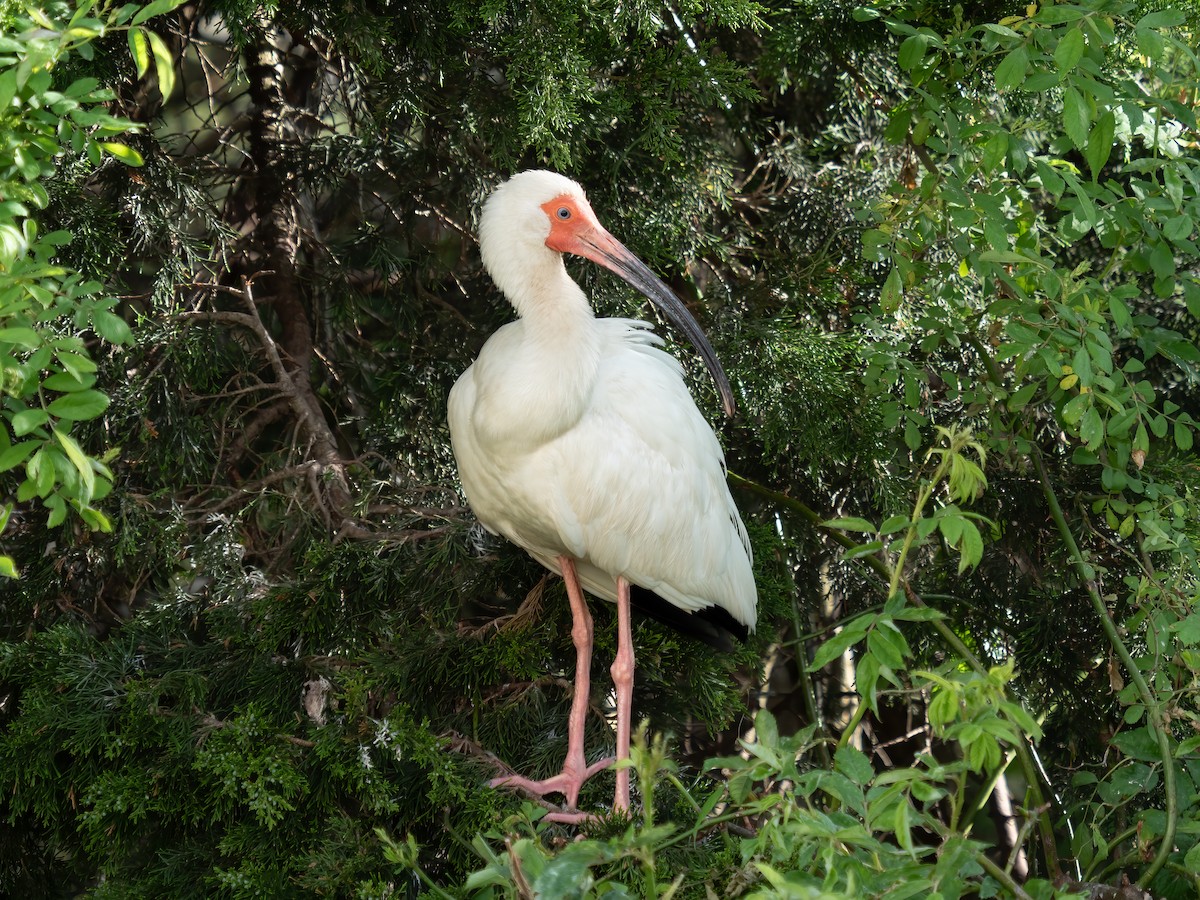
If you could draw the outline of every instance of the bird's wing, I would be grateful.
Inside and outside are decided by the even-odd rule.
[[[603,319],[608,341],[588,410],[577,426],[531,455],[529,478],[546,486],[542,501],[565,550],[580,560],[579,571],[586,589],[605,597],[613,597],[617,573],[689,612],[718,604],[752,629],[756,616],[756,596],[748,537],[726,483],[724,459],[718,440],[686,388],[678,361],[658,348],[662,341],[636,320]],[[557,555],[554,547],[537,547],[518,541],[552,569],[558,569],[544,557]]]

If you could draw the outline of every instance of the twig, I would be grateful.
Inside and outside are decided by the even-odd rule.
[[[1001,883],[1012,895],[1020,900],[1032,900],[1031,896],[1013,879],[1011,875],[992,860],[984,852],[976,853],[976,860],[992,878]]]
[[[1141,671],[1121,637],[1096,584],[1094,568],[1086,562],[1070,528],[1049,478],[1040,449],[1033,444],[1031,456],[1053,519],[1087,592],[1107,639],[1135,685],[1146,712],[1147,724],[1156,739],[1163,768],[1163,787],[1165,795],[1165,825],[1156,856],[1138,879],[1137,885],[1144,889],[1165,864],[1173,848],[1178,816],[1175,773],[1169,738],[1163,724],[1164,716],[1162,708],[1149,688]]]

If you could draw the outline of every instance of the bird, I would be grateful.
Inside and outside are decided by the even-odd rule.
[[[528,170],[515,174],[488,195],[479,218],[478,239],[483,265],[518,317],[493,333],[449,393],[447,424],[466,502],[485,529],[510,541],[564,579],[571,609],[576,672],[563,769],[542,781],[514,774],[494,779],[490,784],[523,790],[543,800],[550,793],[562,793],[566,804],[550,820],[580,821],[576,803],[583,782],[613,762],[610,757],[588,765],[584,747],[594,626],[583,592],[617,604],[618,643],[611,671],[616,697],[616,761],[629,758],[634,656],[630,618],[631,588],[647,591],[684,615],[715,613],[746,633],[756,628],[757,598],[749,538],[728,486],[723,452],[717,437],[686,386],[682,367],[647,321],[597,317],[584,292],[566,271],[564,254],[578,255],[614,272],[648,298],[691,341],[711,373],[728,417],[736,412],[732,389],[712,346],[682,301],[639,259],[600,224],[580,184],[554,171]],[[629,767],[617,765],[613,811],[629,811]]]

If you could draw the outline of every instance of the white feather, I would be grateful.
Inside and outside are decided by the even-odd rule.
[[[752,631],[756,621],[756,594],[747,535],[727,487],[722,449],[686,388],[679,363],[659,348],[662,340],[639,320],[595,318],[582,292],[567,274],[560,255],[544,245],[550,224],[540,205],[568,191],[585,203],[580,187],[561,176],[533,171],[510,179],[486,203],[479,234],[485,266],[522,317],[496,331],[450,393],[448,425],[466,499],[484,526],[522,547],[550,570],[559,571],[558,556],[574,557],[585,590],[614,601],[619,574],[689,612],[719,605]]]

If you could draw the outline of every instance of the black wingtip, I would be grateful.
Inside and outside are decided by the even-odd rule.
[[[683,610],[651,591],[634,585],[631,591],[631,601],[634,608],[667,626],[696,639],[722,652],[733,652],[736,648],[734,640],[744,645],[750,635],[747,627],[739,622],[725,609],[715,606],[695,612],[690,612]]]

